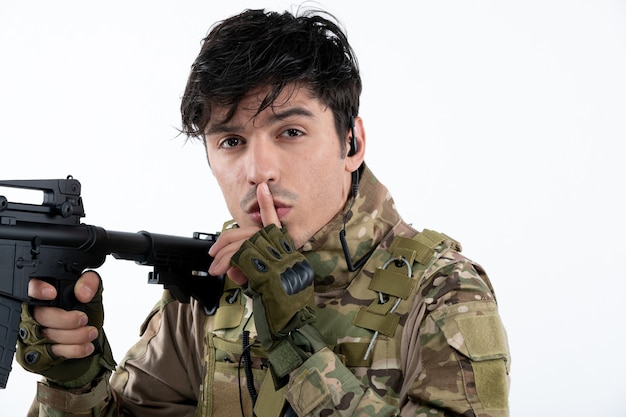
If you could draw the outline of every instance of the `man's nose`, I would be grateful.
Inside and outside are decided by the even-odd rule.
[[[278,153],[270,139],[257,138],[249,141],[247,160],[247,174],[249,183],[255,185],[264,182],[268,183],[277,181],[280,170],[278,158]]]

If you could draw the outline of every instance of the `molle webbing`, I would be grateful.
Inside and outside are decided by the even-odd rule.
[[[390,260],[383,266],[377,268],[368,288],[381,296],[374,299],[368,307],[361,306],[353,321],[354,325],[377,332],[389,337],[393,337],[401,317],[394,312],[399,300],[406,300],[413,297],[423,278],[423,274],[426,268],[413,268],[415,262],[424,266],[431,264],[441,255],[441,251],[437,252],[436,248],[445,241],[449,241],[454,249],[460,250],[460,244],[444,234],[426,229],[411,238],[396,236],[387,251],[391,253]],[[412,275],[415,269],[416,275]]]

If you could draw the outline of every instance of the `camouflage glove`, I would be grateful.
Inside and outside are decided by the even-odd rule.
[[[319,350],[323,345],[320,335],[310,324],[315,321],[313,290],[313,269],[303,255],[295,250],[294,244],[284,228],[280,229],[274,225],[270,225],[258,232],[245,242],[231,259],[231,264],[241,270],[248,279],[248,288],[246,293],[253,298],[253,311],[258,337],[263,347],[269,354],[271,367],[275,377],[282,378],[306,360],[307,354]]]
[[[35,320],[32,315],[28,304],[23,303],[19,333],[16,359],[26,370],[43,376],[64,388],[73,389],[85,386],[98,376],[104,369],[113,370],[116,365],[110,347],[103,330],[104,312],[102,301],[102,283],[101,281],[98,291],[91,301],[83,306],[88,318],[88,324],[98,328],[99,336],[93,342],[96,348],[93,354],[88,357],[79,359],[67,359],[54,355],[51,350],[51,341],[45,337],[41,331],[41,327]]]

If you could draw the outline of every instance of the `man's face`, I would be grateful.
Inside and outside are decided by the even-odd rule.
[[[241,102],[234,117],[226,123],[219,123],[224,117],[226,109],[217,109],[205,131],[206,148],[210,165],[224,196],[228,208],[235,221],[242,227],[252,226],[263,227],[256,191],[257,185],[263,183],[268,185],[272,195],[276,213],[282,225],[287,228],[297,247],[301,246],[316,232],[333,218],[343,207],[350,192],[351,172],[361,163],[353,157],[347,158],[343,155],[332,112],[317,99],[312,97],[306,88],[288,87],[272,106],[254,116],[266,93],[264,89],[253,92]]]

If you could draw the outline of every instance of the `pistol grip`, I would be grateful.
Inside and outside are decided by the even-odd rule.
[[[78,279],[57,279],[41,277],[37,277],[37,278],[54,286],[57,292],[57,297],[52,300],[40,300],[31,298],[28,305],[35,306],[48,306],[61,308],[68,311],[75,310],[79,310],[84,311],[84,304],[80,303],[76,297],[74,291],[74,287]]]

